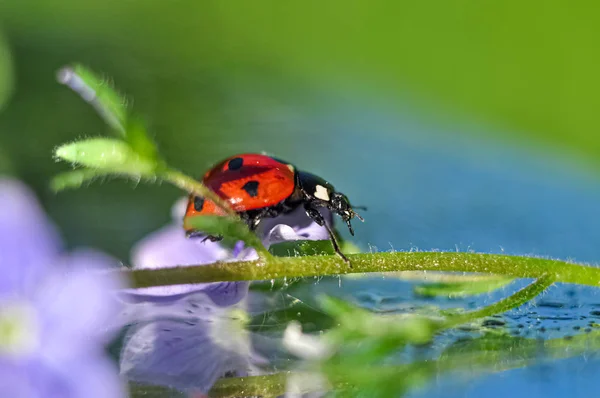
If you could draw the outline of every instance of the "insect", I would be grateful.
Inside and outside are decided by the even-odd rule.
[[[318,209],[325,208],[340,216],[347,226],[351,234],[355,235],[350,221],[355,217],[362,221],[362,217],[354,210],[346,196],[338,191],[328,182],[320,177],[297,169],[291,163],[262,154],[240,154],[225,159],[207,171],[202,180],[205,185],[229,203],[251,230],[255,230],[263,218],[270,218],[289,213],[302,206],[309,217],[319,225],[327,229],[335,251],[347,262],[347,258],[342,254],[332,229]],[[200,215],[225,215],[225,212],[208,199],[198,196],[190,195],[183,224],[189,238],[202,234],[188,226],[185,221],[190,217]],[[204,238],[213,241],[221,240],[222,236],[208,236]]]

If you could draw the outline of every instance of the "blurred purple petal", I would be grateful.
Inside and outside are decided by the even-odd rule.
[[[96,252],[83,252],[68,256],[61,256],[58,236],[54,228],[46,218],[32,193],[20,183],[12,180],[0,180],[0,281],[0,324],[14,331],[8,339],[0,340],[0,391],[7,396],[57,397],[74,398],[89,396],[89,392],[83,395],[73,369],[97,368],[100,363],[108,363],[104,351],[104,343],[111,337],[103,332],[104,323],[118,314],[118,302],[112,296],[115,290],[124,286],[113,274],[99,274],[98,268],[107,269],[115,262]],[[116,388],[98,373],[89,374],[89,384],[101,385],[115,397],[123,396],[123,391]],[[112,372],[114,381],[116,372],[113,366]]]
[[[0,389],[2,397],[53,398],[113,398],[126,396],[124,383],[120,378],[115,365],[109,358],[104,357],[91,361],[84,357],[75,358],[68,364],[57,365],[46,361],[31,361],[20,366],[4,361],[0,358]],[[53,369],[56,373],[49,372],[48,368]]]
[[[130,294],[124,296],[125,307],[121,314],[122,317],[128,321],[122,324],[136,324],[150,322],[162,319],[179,320],[187,320],[191,317],[209,316],[215,304],[210,296],[203,291],[200,291],[186,294],[173,296],[143,296],[144,300],[140,300],[140,295]]]
[[[232,257],[237,258],[238,258],[243,251],[245,247],[245,243],[242,241],[237,241],[232,251]]]
[[[162,385],[182,390],[193,390],[197,389],[206,393],[218,378],[223,375],[222,368],[224,357],[223,353],[211,344],[201,324],[198,332],[187,332],[193,325],[188,325],[173,321],[157,321],[136,328],[133,334],[129,336],[124,346],[124,350],[121,354],[121,371],[129,380],[154,385]]]
[[[132,250],[132,264],[134,268],[149,268],[172,267],[179,265],[190,265],[212,263],[227,258],[230,253],[218,243],[209,241],[201,242],[201,239],[188,239],[182,227],[176,226],[168,226],[152,233],[136,244]]]
[[[0,179],[0,270],[2,274],[0,281],[0,298],[3,296],[29,292],[31,288],[44,274],[48,265],[52,263],[60,252],[61,243],[55,228],[46,217],[33,193],[24,185],[18,181],[10,179]]]
[[[203,298],[203,294],[195,294],[178,303],[178,308],[171,319],[161,319],[134,327],[126,337],[121,356],[121,372],[131,380],[143,383],[167,386],[186,391],[199,391],[205,393],[210,389],[216,380],[226,374],[242,376],[246,374],[250,368],[250,350],[248,334],[243,329],[243,320],[237,318],[237,308],[231,307],[226,309],[215,306],[210,300]]]
[[[106,357],[104,357],[99,360],[93,362],[85,361],[73,363],[69,370],[71,378],[76,381],[69,386],[72,397],[99,398],[106,398],[123,397],[127,396],[126,384],[119,375],[117,367],[113,361]]]
[[[115,329],[109,327],[113,318],[121,309],[121,303],[117,298],[117,292],[125,287],[124,282],[105,272],[110,268],[116,268],[118,262],[110,257],[98,252],[89,250],[82,250],[63,257],[60,262],[61,272],[49,276],[40,287],[35,295],[36,305],[44,314],[44,320],[52,325],[55,319],[62,320],[60,324],[48,328],[44,345],[44,351],[48,353],[55,349],[51,356],[55,357],[62,354],[63,344],[67,341],[71,346],[80,345],[80,350],[85,350],[90,340],[105,343],[113,336]]]
[[[19,365],[0,356],[0,391],[2,391],[3,396],[10,397],[35,397],[35,388],[31,381],[27,366],[19,366]]]
[[[188,239],[182,227],[172,225],[163,228],[151,234],[138,243],[132,250],[132,263],[134,268],[156,268],[207,264],[231,259],[231,253],[222,247],[218,242],[202,241],[198,239]],[[222,283],[192,284],[165,286],[137,289],[135,293],[140,301],[145,300],[152,300],[154,296],[168,296],[176,299],[180,296],[202,290],[206,291],[216,304],[224,306],[237,303],[247,294],[248,282],[224,282]]]
[[[141,294],[136,291],[151,289],[130,289],[119,294],[120,299],[124,302],[132,304],[150,303],[154,303],[158,305],[168,305],[181,299],[191,294],[202,292],[206,294],[216,305],[224,307],[238,303],[245,297],[248,291],[249,282],[218,282],[213,283],[186,285],[192,287],[179,293],[170,295],[162,294]]]

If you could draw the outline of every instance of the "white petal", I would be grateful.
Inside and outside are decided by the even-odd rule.
[[[322,359],[331,355],[332,351],[331,347],[320,337],[304,334],[302,332],[300,323],[296,322],[290,322],[287,327],[284,333],[283,342],[284,347],[291,353],[301,358],[314,360],[315,359]]]

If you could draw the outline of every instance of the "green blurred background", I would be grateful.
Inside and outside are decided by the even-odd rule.
[[[529,1],[331,2],[132,0],[78,1],[0,0],[0,167],[33,185],[71,245],[94,245],[126,260],[130,246],[148,232],[170,221],[170,206],[181,193],[172,187],[113,181],[55,195],[48,188],[49,178],[67,166],[55,163],[50,155],[54,145],[77,138],[105,134],[108,130],[90,107],[54,80],[57,69],[70,62],[80,62],[113,79],[117,88],[131,98],[135,110],[145,118],[168,162],[186,172],[197,176],[218,159],[237,152],[268,151],[326,177],[357,201],[370,204],[368,184],[380,184],[379,193],[402,200],[403,175],[385,174],[386,179],[365,181],[344,176],[349,163],[364,170],[364,175],[379,175],[381,156],[394,168],[394,149],[408,144],[437,147],[458,157],[470,157],[474,168],[485,153],[464,143],[488,141],[487,145],[508,145],[545,156],[565,167],[571,165],[598,174],[600,142],[597,117],[600,102],[599,7],[596,2]],[[420,127],[370,129],[367,121],[354,130],[352,140],[344,135],[342,120],[365,109],[370,118],[378,119],[369,109],[380,109],[392,115],[410,115],[421,123]],[[386,156],[360,147],[360,141],[377,141],[390,150]],[[361,236],[363,247],[371,237],[368,231]],[[435,130],[436,134],[422,134],[423,130]]]

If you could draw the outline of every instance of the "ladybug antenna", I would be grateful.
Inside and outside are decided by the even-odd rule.
[[[367,211],[367,207],[365,206],[351,206],[355,209],[359,209],[362,210]]]
[[[353,211],[353,216],[357,218],[362,222],[364,222],[364,218],[359,214],[357,212]]]

